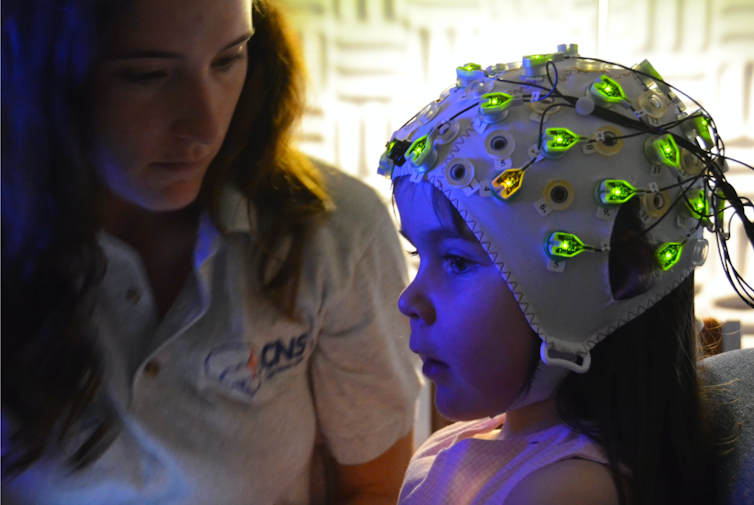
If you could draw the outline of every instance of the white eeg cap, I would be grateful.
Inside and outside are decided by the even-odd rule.
[[[394,134],[380,162],[380,172],[394,179],[405,175],[418,183],[425,180],[439,188],[458,211],[505,278],[531,326],[542,339],[542,361],[582,373],[589,368],[591,348],[616,329],[636,317],[674,289],[706,256],[706,242],[702,237],[702,220],[688,210],[687,202],[702,191],[699,162],[688,149],[689,125],[669,125],[685,115],[683,104],[671,93],[652,85],[651,79],[628,70],[578,58],[574,52],[524,57],[524,64],[497,65],[484,71],[473,63],[458,68],[458,83]],[[628,196],[641,199],[641,217],[658,252],[658,265],[650,290],[628,300],[615,300],[611,290],[608,267],[610,238],[619,206],[615,199]],[[639,131],[625,125],[644,124],[646,129],[668,124],[660,136],[657,131],[619,138]],[[547,75],[555,81],[562,98],[542,100],[552,87]],[[582,252],[566,258],[581,246]]]

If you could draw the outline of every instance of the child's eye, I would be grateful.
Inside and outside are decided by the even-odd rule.
[[[444,259],[446,267],[451,273],[457,274],[461,274],[466,273],[473,269],[477,264],[473,261],[459,256],[451,255],[446,255]]]
[[[406,253],[411,257],[417,257],[418,255],[418,250],[407,250]]]

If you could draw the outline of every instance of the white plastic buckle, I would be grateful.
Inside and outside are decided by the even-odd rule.
[[[553,358],[549,356],[549,350],[546,343],[542,342],[540,349],[540,357],[545,364],[551,366],[559,366],[577,373],[586,373],[590,367],[591,361],[591,355],[588,353],[582,357],[582,361],[581,365],[569,360],[558,358]]]

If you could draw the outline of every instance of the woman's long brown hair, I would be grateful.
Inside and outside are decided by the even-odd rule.
[[[106,261],[97,241],[100,190],[89,162],[88,84],[106,28],[123,6],[122,0],[10,0],[2,2],[2,393],[3,414],[9,421],[13,432],[9,448],[4,446],[3,475],[12,475],[26,468],[76,433],[83,416],[96,422],[89,438],[75,450],[70,462],[76,469],[93,462],[106,448],[119,429],[117,416],[102,397],[104,368],[95,333],[89,324],[92,307],[87,301],[105,273]],[[280,309],[281,317],[293,317],[306,233],[312,222],[326,211],[328,198],[320,176],[311,163],[291,146],[292,132],[303,109],[303,73],[299,54],[278,7],[268,0],[254,0],[254,35],[249,43],[249,67],[246,82],[223,147],[208,171],[199,197],[218,228],[223,231],[220,212],[223,188],[234,184],[249,200],[254,218],[252,225],[262,257],[258,276],[265,295]],[[281,263],[272,279],[262,277],[270,260]],[[287,255],[274,257],[282,240],[291,239]]]

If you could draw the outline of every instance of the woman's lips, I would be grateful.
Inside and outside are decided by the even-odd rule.
[[[151,164],[153,172],[158,179],[167,182],[173,182],[193,179],[202,175],[206,168],[207,164],[203,161],[197,161],[193,162],[155,162]]]
[[[199,161],[194,162],[157,162],[153,164],[156,166],[168,170],[172,172],[190,172],[198,169],[203,166],[203,162]]]

